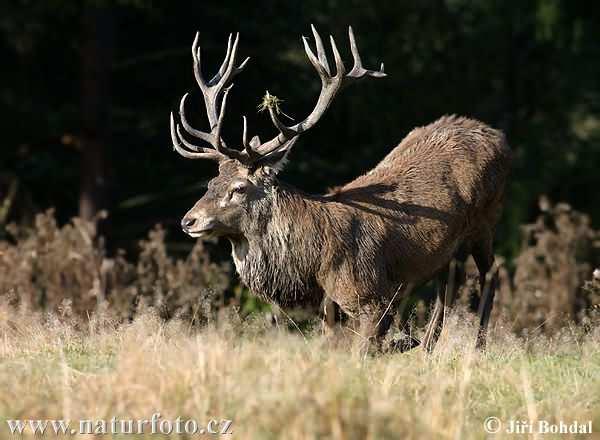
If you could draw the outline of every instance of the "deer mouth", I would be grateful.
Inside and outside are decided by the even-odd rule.
[[[185,231],[190,237],[195,238],[200,238],[209,236],[214,232],[214,228],[209,228],[205,229],[196,231]]]

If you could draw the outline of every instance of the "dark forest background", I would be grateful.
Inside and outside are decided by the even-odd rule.
[[[197,126],[206,122],[193,76],[190,49],[195,32],[199,30],[207,75],[217,70],[223,56],[228,32],[241,32],[240,56],[253,58],[230,94],[224,135],[230,144],[241,137],[241,114],[247,115],[251,134],[266,138],[275,134],[269,119],[256,109],[266,89],[284,100],[282,110],[298,119],[304,117],[314,104],[321,84],[303,52],[300,35],[309,35],[312,22],[323,35],[333,34],[348,65],[351,61],[346,28],[353,25],[365,66],[376,67],[384,60],[388,78],[354,85],[339,96],[325,118],[297,144],[282,179],[305,190],[318,192],[351,179],[374,165],[414,127],[426,124],[445,114],[454,113],[475,117],[504,130],[515,153],[514,169],[498,240],[498,252],[511,258],[519,247],[519,225],[534,219],[541,193],[591,215],[596,227],[600,218],[600,6],[597,2],[548,0],[529,1],[459,0],[396,1],[306,0],[299,2],[221,1],[167,2],[135,1],[4,1],[0,18],[0,58],[2,62],[0,88],[2,146],[0,154],[0,235],[8,222],[30,222],[34,214],[54,206],[59,223],[78,215],[90,220],[103,208],[110,213],[102,228],[111,249],[122,248],[134,253],[138,242],[157,222],[167,227],[170,251],[185,252],[194,245],[179,229],[180,218],[202,194],[205,182],[217,173],[213,162],[186,160],[172,151],[167,118],[185,92],[193,93],[189,110]]]

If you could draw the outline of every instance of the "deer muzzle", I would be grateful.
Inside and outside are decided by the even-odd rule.
[[[187,234],[192,237],[197,238],[208,235],[213,231],[217,223],[216,219],[211,216],[192,216],[188,214],[183,218],[181,222],[182,230]]]

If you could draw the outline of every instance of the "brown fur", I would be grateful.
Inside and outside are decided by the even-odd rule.
[[[395,303],[414,286],[430,280],[446,270],[454,256],[462,260],[472,253],[483,278],[493,263],[492,244],[494,229],[500,214],[504,189],[510,163],[510,151],[502,133],[476,120],[453,116],[446,116],[429,125],[415,129],[372,170],[327,195],[317,196],[305,194],[277,181],[273,165],[252,170],[233,159],[221,162],[218,177],[212,180],[209,191],[183,219],[212,219],[210,234],[225,236],[232,242],[234,261],[241,280],[263,299],[286,305],[320,302],[325,295],[339,305],[344,312],[360,320],[362,336],[367,340],[384,336],[390,323],[390,303],[398,290]],[[229,191],[235,182],[245,182],[243,197]]]

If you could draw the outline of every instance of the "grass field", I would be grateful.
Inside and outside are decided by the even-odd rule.
[[[201,425],[211,419],[228,419],[233,421],[226,438],[251,439],[304,439],[317,438],[352,439],[417,438],[429,439],[522,438],[505,432],[510,420],[529,421],[537,428],[538,421],[592,423],[594,431],[600,432],[600,328],[584,335],[578,328],[567,328],[553,338],[538,336],[525,341],[498,326],[493,328],[487,353],[472,351],[473,329],[463,317],[453,316],[434,353],[429,356],[417,349],[407,353],[362,357],[350,350],[350,336],[326,337],[317,333],[304,335],[268,326],[258,318],[249,324],[223,318],[223,324],[195,331],[182,322],[163,323],[151,313],[146,313],[128,325],[116,325],[108,319],[93,318],[78,327],[54,317],[20,313],[0,307],[0,438],[10,438],[7,419],[61,419],[78,420],[147,419],[159,411],[162,419],[194,419]],[[491,436],[484,431],[484,420],[492,415],[503,423],[500,433]],[[46,438],[55,438],[54,434],[46,431]],[[179,438],[197,438],[183,433]],[[145,438],[137,435],[115,438]],[[149,439],[162,437],[146,434]]]

